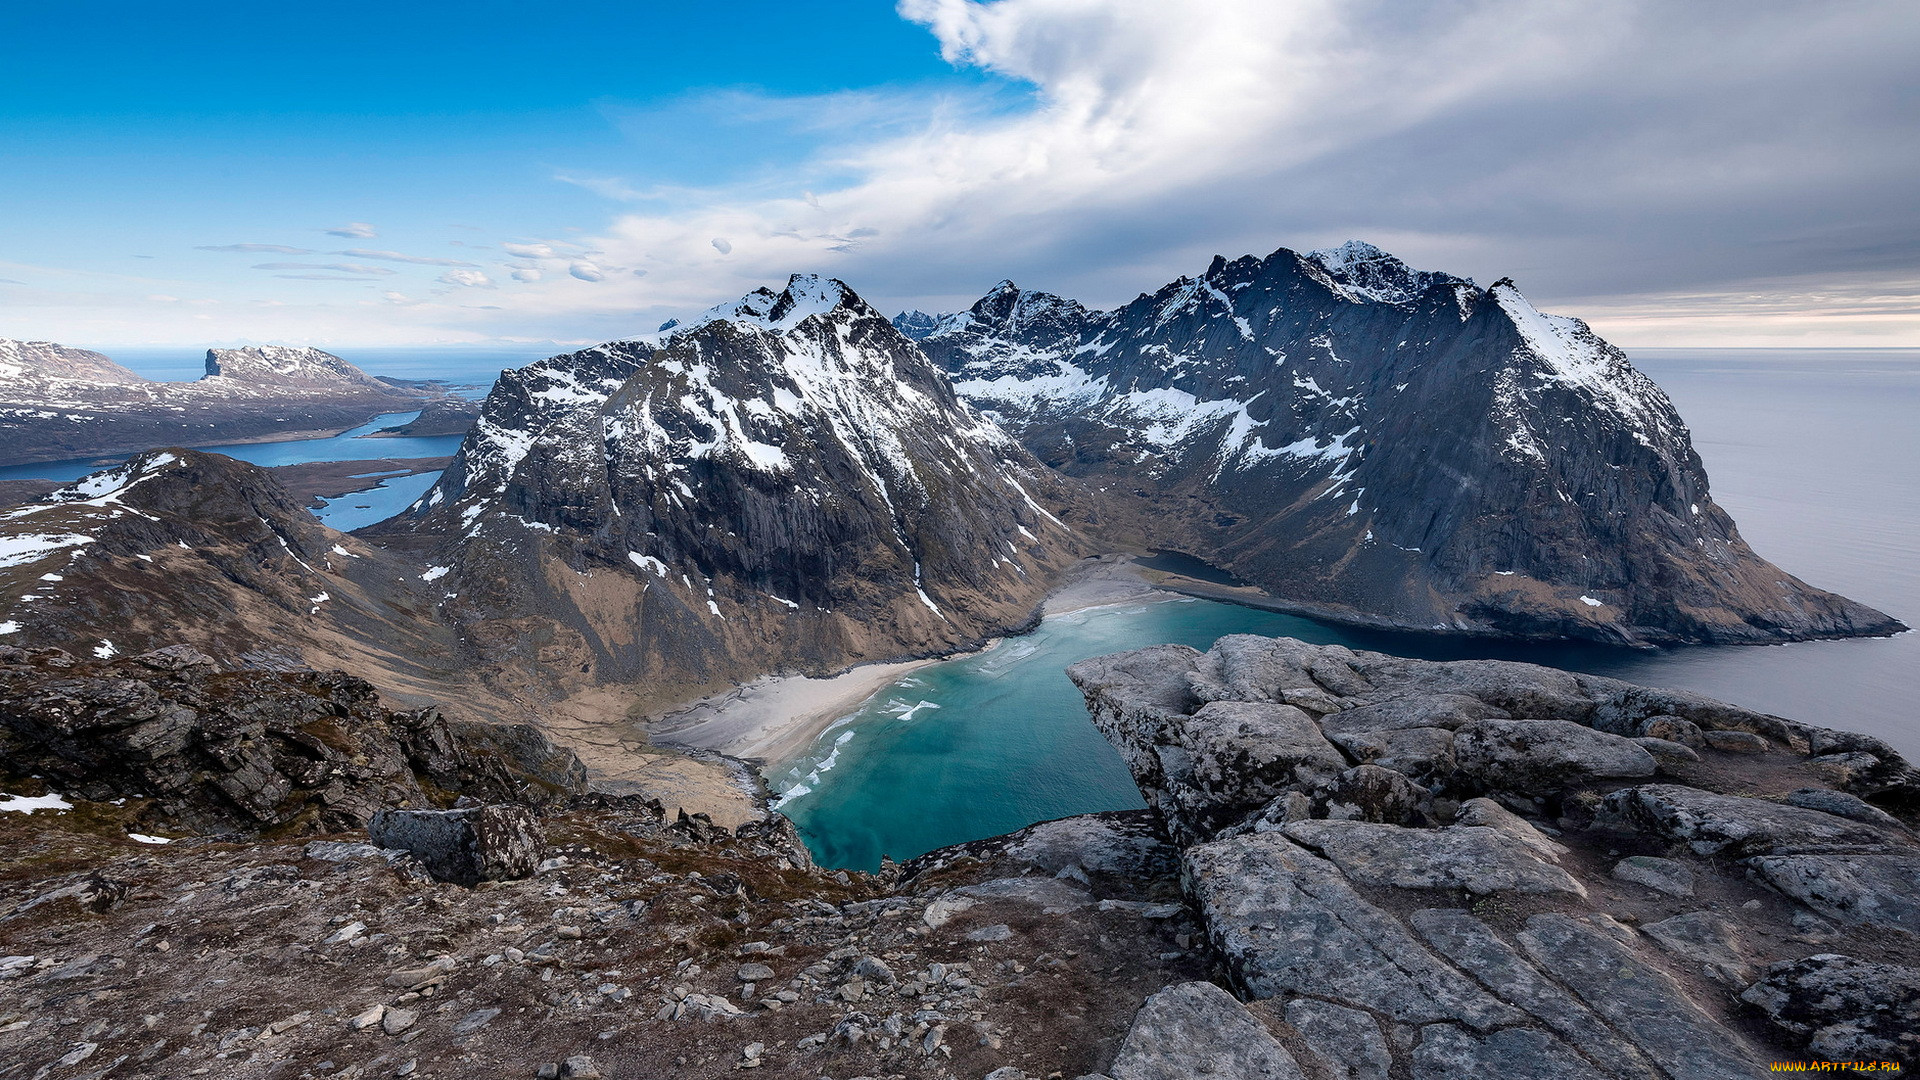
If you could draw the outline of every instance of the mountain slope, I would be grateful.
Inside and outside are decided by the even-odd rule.
[[[488,662],[525,669],[530,659],[554,685],[585,682],[645,683],[654,702],[682,700],[719,684],[782,668],[824,673],[866,659],[953,651],[1027,623],[1057,571],[1079,555],[1075,533],[1059,518],[1074,501],[1073,489],[955,397],[946,379],[889,322],[838,281],[797,274],[781,292],[763,289],[667,332],[557,357],[502,376],[454,463],[411,513],[379,529],[384,535],[426,530],[446,537],[448,609]]]
[[[466,683],[451,632],[431,619],[433,591],[418,580],[419,568],[390,553],[327,528],[308,513],[264,469],[217,454],[175,449],[145,453],[116,468],[94,474],[33,503],[0,510],[0,645],[64,647],[110,658],[185,642],[263,668],[350,666],[402,697],[448,700]]]
[[[407,411],[441,395],[395,386],[367,375],[349,362],[313,348],[259,347],[207,351],[205,378],[183,383],[149,381],[100,354],[50,343],[0,339],[0,438],[12,463],[47,461],[134,453],[165,445],[208,445],[336,431],[357,426],[378,413]]]
[[[1886,633],[1900,625],[1883,614],[1795,580],[1753,553],[1709,494],[1707,477],[1684,424],[1662,391],[1580,321],[1541,314],[1506,280],[1486,289],[1452,275],[1415,271],[1373,246],[1354,241],[1335,250],[1215,260],[1207,270],[1105,313],[1004,281],[966,312],[943,317],[919,342],[969,401],[1000,420],[1043,460],[1114,494],[1131,490],[1161,542],[1211,558],[1306,610],[1348,619],[1464,631],[1640,643],[1755,642]]]

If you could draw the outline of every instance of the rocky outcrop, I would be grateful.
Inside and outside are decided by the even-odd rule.
[[[1754,642],[1891,633],[1901,628],[1891,617],[1793,579],[1752,552],[1712,496],[1687,428],[1662,390],[1580,321],[1539,313],[1507,279],[1486,288],[1450,274],[1416,271],[1375,247],[1356,241],[1336,249],[1224,260],[1107,312],[1002,282],[967,311],[934,319],[908,312],[897,321],[953,379],[962,396],[1006,425],[1041,459],[1101,491],[1110,516],[1135,521],[1158,545],[1198,553],[1310,614],[1447,631],[1626,642]]]
[[[460,794],[538,804],[585,790],[586,770],[530,726],[501,728],[449,719],[432,708],[392,712],[382,706],[371,684],[339,672],[233,670],[194,649],[178,647],[109,662],[78,660],[61,652],[0,646],[0,759],[13,777],[35,776],[52,789],[100,802],[131,798],[142,806],[139,831],[258,832],[276,830],[335,830],[363,825],[384,808],[433,807]]]
[[[1205,653],[1169,645],[1085,661],[1068,671],[1181,851],[1182,884],[1233,986],[1290,1062],[1328,1063],[1337,1075],[1448,1077],[1493,1070],[1528,1076],[1747,1077],[1766,1070],[1769,1059],[1892,1060],[1909,1059],[1920,955],[1912,897],[1920,881],[1920,847],[1903,821],[1920,807],[1920,775],[1884,745],[1687,695],[1517,663],[1416,661],[1285,639],[1229,636]],[[1197,1076],[1228,1052],[1215,1047],[1231,1020],[1164,1020],[1165,1002],[1141,1010],[1139,1042]],[[1647,754],[1648,731],[1703,736],[1685,755]],[[1762,749],[1717,749],[1710,734],[1744,733]]]
[[[504,881],[532,876],[547,847],[534,815],[521,806],[497,805],[448,810],[380,810],[367,823],[369,839],[381,848],[404,851],[418,859],[435,880],[472,887],[483,881]]]
[[[185,383],[151,382],[100,354],[50,343],[0,339],[0,437],[12,462],[49,461],[133,453],[171,445],[202,446],[337,431],[357,426],[375,414],[406,411],[444,396],[440,389],[402,387],[371,377],[346,361],[317,349],[270,346],[207,351],[205,378]]]
[[[764,289],[654,337],[615,342],[504,374],[453,464],[415,509],[378,532],[444,537],[448,616],[460,623],[480,662],[524,670],[531,681],[640,683],[660,705],[772,670],[832,671],[863,659],[950,652],[1028,623],[1054,575],[1081,553],[1076,532],[1065,523],[1073,489],[954,395],[949,382],[887,321],[838,281],[798,275],[782,290]]]

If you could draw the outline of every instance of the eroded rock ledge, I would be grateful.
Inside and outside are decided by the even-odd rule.
[[[1916,1061],[1920,1052],[1920,850],[1910,829],[1920,777],[1884,742],[1763,715],[1695,696],[1522,664],[1486,661],[1435,663],[1253,636],[1228,636],[1207,653],[1169,645],[1090,660],[1068,670],[1182,852],[1182,884],[1241,1001],[1204,987],[1172,988],[1148,1001],[1110,1073],[1121,1080],[1196,1074],[1229,1040],[1243,1058],[1235,1075],[1339,1077],[1753,1077],[1783,1059]]]

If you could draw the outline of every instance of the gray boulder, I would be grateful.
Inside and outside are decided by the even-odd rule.
[[[1429,802],[1429,793],[1400,772],[1372,764],[1366,764],[1347,770],[1324,789],[1327,802],[1327,817],[1399,825],[1424,823],[1426,817],[1421,808]]]
[[[1288,1003],[1285,1014],[1288,1023],[1298,1030],[1321,1070],[1337,1080],[1388,1080],[1393,1059],[1377,1021],[1367,1012],[1309,998],[1301,998]]]
[[[1775,888],[1825,916],[1846,923],[1870,925],[1920,936],[1920,851],[1910,850],[1829,854],[1812,853],[1755,857],[1748,864],[1760,877]]]
[[[1191,848],[1185,854],[1183,878],[1213,942],[1239,986],[1253,999],[1303,995],[1369,1008],[1404,1023],[1420,1024],[1451,1019],[1482,1030],[1520,1022],[1524,1017],[1433,956],[1393,917],[1361,896],[1332,862],[1308,851],[1278,832],[1232,837]]]
[[[1830,789],[1802,788],[1789,793],[1786,801],[1791,805],[1824,812],[1866,823],[1895,828],[1904,828],[1893,816],[1854,795]]]
[[[1137,1014],[1108,1074],[1115,1080],[1190,1080],[1212,1077],[1222,1080],[1306,1080],[1288,1051],[1230,994],[1208,982],[1191,982],[1168,987],[1149,997]]]
[[[1743,1001],[1760,1009],[1775,1025],[1806,1041],[1810,1053],[1828,1061],[1887,1060],[1910,1062],[1920,1059],[1920,969],[1867,962],[1843,955],[1823,954],[1771,966],[1763,978],[1740,995]]]
[[[1497,829],[1481,826],[1456,826],[1440,829],[1414,829],[1355,821],[1314,820],[1289,823],[1282,832],[1289,838],[1328,857],[1353,882],[1370,887],[1463,889],[1477,896],[1504,893],[1586,895],[1586,889],[1567,872],[1543,860],[1532,847]]]
[[[1711,912],[1695,911],[1642,926],[1642,932],[1672,954],[1698,965],[1710,976],[1730,984],[1743,985],[1752,979],[1751,961],[1742,945],[1739,933],[1732,925]]]
[[[1685,841],[1699,854],[1725,853],[1735,856],[1765,853],[1779,847],[1804,847],[1828,845],[1882,845],[1890,838],[1886,832],[1822,812],[1747,797],[1723,795],[1678,785],[1645,785],[1616,791],[1604,800],[1604,813],[1620,823],[1670,840]]]
[[[1671,896],[1690,897],[1694,892],[1694,873],[1690,867],[1674,860],[1650,856],[1629,856],[1616,863],[1610,875],[1617,880],[1640,885]]]
[[[1562,720],[1487,720],[1469,722],[1455,732],[1454,753],[1461,775],[1486,788],[1540,794],[1591,780],[1651,777],[1656,771],[1657,761],[1633,740]]]
[[[533,813],[524,807],[497,805],[444,811],[384,810],[375,814],[367,827],[371,841],[380,847],[407,851],[420,861],[435,879],[469,887],[484,881],[523,878],[533,875],[546,846]]]
[[[1451,731],[1437,727],[1418,727],[1372,731],[1328,733],[1328,739],[1356,761],[1377,766],[1415,777],[1431,777],[1443,779],[1454,771],[1455,761],[1453,750],[1454,737]]]

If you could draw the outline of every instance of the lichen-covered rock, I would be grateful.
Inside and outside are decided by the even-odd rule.
[[[386,810],[375,814],[367,829],[372,842],[382,847],[407,851],[420,861],[437,880],[468,886],[482,882],[531,877],[545,850],[545,842],[533,813],[524,807],[499,805],[447,811]]]
[[[1115,1080],[1305,1080],[1303,1072],[1288,1051],[1232,996],[1211,983],[1191,982],[1168,987],[1149,997],[1136,1016],[1108,1074]]]
[[[1885,831],[1826,813],[1747,797],[1720,794],[1680,785],[1646,785],[1618,790],[1605,799],[1604,810],[1619,821],[1670,840],[1685,842],[1700,854],[1756,855],[1782,847],[1882,845],[1892,838]]]
[[[1484,789],[1548,793],[1565,786],[1603,779],[1627,779],[1651,777],[1658,765],[1649,753],[1629,739],[1563,720],[1509,720],[1487,719],[1470,722],[1455,732],[1453,751],[1462,777]]]
[[[1803,853],[1755,857],[1749,864],[1755,873],[1776,889],[1828,917],[1846,923],[1867,924],[1920,937],[1920,851],[1908,850],[1848,853]]]
[[[1483,1029],[1519,1022],[1524,1017],[1428,953],[1394,917],[1363,898],[1335,865],[1277,833],[1233,837],[1188,849],[1182,877],[1201,911],[1211,939],[1240,987],[1252,998],[1306,995],[1364,1004],[1405,1024],[1455,1020]]]
[[[97,801],[148,798],[153,828],[247,832],[286,827],[341,830],[362,827],[380,808],[433,806],[428,788],[489,799],[543,802],[584,791],[586,775],[577,759],[528,725],[494,725],[448,719],[431,707],[396,712],[383,706],[372,684],[341,672],[227,670],[195,650],[179,646],[117,661],[76,660],[50,651],[23,651],[0,661],[0,754],[10,772],[43,776],[59,790]]]
[[[1762,979],[1742,993],[1741,1000],[1760,1009],[1774,1024],[1804,1040],[1809,1051],[1826,1061],[1885,1060],[1910,1063],[1920,1058],[1920,969],[1867,962],[1843,955],[1823,954],[1771,966]]]
[[[1535,849],[1499,830],[1482,826],[1454,826],[1438,829],[1413,829],[1355,821],[1313,820],[1288,824],[1282,831],[1290,839],[1328,857],[1354,883],[1375,887],[1462,889],[1479,897],[1504,893],[1584,896],[1587,890],[1566,871],[1542,859]]]

